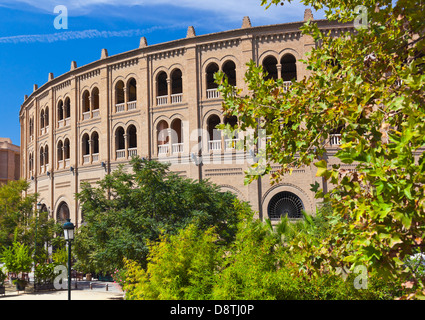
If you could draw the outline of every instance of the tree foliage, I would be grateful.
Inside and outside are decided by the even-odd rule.
[[[304,0],[305,5],[318,9],[325,8],[327,19],[348,22],[357,19],[359,4],[367,14],[367,27],[335,37],[323,33],[312,20],[302,27],[303,36],[312,36],[318,45],[311,52],[305,62],[311,75],[294,83],[290,90],[286,91],[281,80],[266,79],[262,67],[250,61],[245,77],[249,93],[230,86],[222,73],[216,76],[225,100],[223,106],[226,112],[239,117],[242,130],[260,127],[272,137],[266,148],[267,159],[263,157],[264,173],[269,173],[272,164],[281,164],[281,170],[271,176],[276,182],[295,168],[314,163],[317,168],[317,175],[334,185],[334,189],[325,194],[317,183],[311,187],[317,198],[323,198],[333,208],[333,227],[326,241],[316,250],[317,261],[332,268],[363,265],[388,277],[410,280],[414,283],[411,294],[419,296],[425,294],[423,282],[405,263],[405,259],[417,249],[423,251],[425,208],[425,130],[424,63],[425,43],[423,14],[425,5],[422,1],[406,1],[374,0],[370,1]],[[330,135],[337,128],[341,129],[341,147],[335,156],[342,164],[352,165],[355,170],[348,170],[342,165],[329,165],[327,151]],[[269,6],[287,2],[278,0],[261,0],[262,5]],[[248,177],[250,182],[259,176],[253,175]]]
[[[85,185],[77,196],[81,203],[84,220],[84,225],[80,228],[76,238],[74,251],[79,261],[76,267],[89,271],[112,271],[123,265],[123,258],[136,261],[145,266],[149,250],[148,241],[158,240],[161,234],[177,234],[179,230],[191,224],[203,231],[214,225],[220,242],[227,242],[234,238],[238,216],[232,201],[237,197],[232,194],[220,192],[219,187],[205,180],[197,181],[181,177],[169,171],[169,164],[135,158],[131,161],[132,169],[128,173],[121,167],[100,181],[98,188]]]

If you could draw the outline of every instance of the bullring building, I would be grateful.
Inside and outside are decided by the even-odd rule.
[[[295,219],[301,216],[301,209],[313,214],[317,205],[309,186],[316,181],[325,189],[322,180],[315,176],[315,166],[299,168],[279,183],[272,186],[268,175],[248,185],[244,185],[244,172],[252,163],[250,154],[236,151],[235,145],[240,137],[217,134],[215,127],[222,123],[237,124],[238,118],[224,116],[222,109],[222,101],[213,77],[214,73],[221,70],[228,76],[230,83],[247,90],[244,80],[246,65],[251,59],[266,69],[271,77],[283,79],[286,88],[290,89],[291,83],[309,75],[301,60],[316,44],[311,37],[301,34],[300,27],[309,19],[313,19],[310,10],[306,10],[303,21],[292,23],[253,27],[248,17],[244,18],[240,29],[204,35],[196,35],[194,28],[189,26],[186,38],[150,46],[142,36],[139,48],[112,56],[103,49],[99,60],[80,67],[73,61],[69,72],[57,77],[50,73],[47,82],[39,88],[36,84],[31,95],[26,96],[20,110],[21,140],[21,176],[30,183],[29,194],[38,193],[44,211],[50,212],[50,217],[60,221],[69,218],[78,227],[84,220],[80,207],[74,196],[79,191],[83,182],[94,184],[122,164],[128,167],[131,157],[137,156],[171,163],[170,170],[182,176],[194,179],[207,179],[251,204],[260,219],[269,218],[276,220],[283,214]],[[341,24],[324,20],[316,20],[320,29],[338,37],[342,32],[353,31],[353,24]],[[339,144],[338,134],[330,138],[328,152],[330,164]]]

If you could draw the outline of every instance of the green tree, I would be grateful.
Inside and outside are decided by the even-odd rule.
[[[81,203],[85,224],[80,228],[75,241],[74,251],[79,260],[76,266],[89,271],[112,271],[123,266],[123,258],[137,261],[145,268],[149,249],[147,242],[158,240],[161,234],[177,234],[180,229],[192,224],[202,231],[214,226],[221,242],[228,242],[233,238],[237,228],[238,214],[233,204],[236,198],[233,194],[220,192],[218,187],[205,180],[197,181],[180,177],[176,174],[169,171],[169,164],[135,158],[131,162],[133,171],[127,173],[122,167],[112,173],[99,182],[99,186],[95,188],[88,185],[83,186],[81,191],[77,196]]]
[[[322,32],[314,21],[307,22],[302,28],[303,35],[312,36],[318,45],[311,51],[306,62],[310,76],[292,84],[291,90],[286,91],[281,80],[266,79],[262,67],[250,61],[245,77],[249,92],[245,93],[229,85],[222,72],[216,76],[225,101],[223,106],[226,112],[242,119],[240,130],[262,128],[272,137],[256,166],[264,166],[264,173],[270,173],[272,163],[281,165],[281,170],[271,176],[276,182],[295,168],[314,163],[318,168],[317,175],[334,184],[335,188],[325,195],[317,183],[311,187],[318,198],[323,198],[333,209],[332,229],[327,238],[317,249],[317,254],[329,269],[346,264],[350,269],[358,265],[364,265],[383,276],[411,281],[413,296],[425,294],[423,282],[404,261],[418,247],[423,251],[425,208],[425,160],[423,149],[425,145],[424,56],[425,43],[423,14],[425,6],[424,1],[384,0],[361,1],[321,0],[302,0],[305,5],[318,9],[326,8],[326,19],[344,22],[358,21],[360,12],[367,13],[367,24],[352,33],[342,34],[336,38]],[[326,147],[332,132],[338,127],[341,131],[342,146],[335,156],[343,163],[355,165],[355,172],[350,172],[337,165],[328,166]],[[279,0],[261,0],[262,5],[284,4]],[[253,181],[258,175],[248,173],[247,182]]]

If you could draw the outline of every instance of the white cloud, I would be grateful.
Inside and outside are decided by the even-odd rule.
[[[262,24],[266,21],[270,21],[270,23],[278,23],[288,21],[301,21],[303,18],[304,6],[298,2],[294,2],[290,4],[287,3],[283,6],[273,6],[267,10],[260,5],[260,0],[153,0],[130,0],[126,1],[118,0],[79,0],[75,1],[65,0],[0,0],[0,4],[10,5],[16,8],[24,9],[21,5],[28,5],[53,14],[54,7],[58,5],[65,5],[68,9],[68,14],[72,16],[91,13],[102,14],[94,11],[100,5],[104,5],[120,7],[145,6],[173,6],[186,9],[192,9],[201,10],[224,19],[231,20],[240,19],[244,16],[249,15],[254,22],[257,18]]]

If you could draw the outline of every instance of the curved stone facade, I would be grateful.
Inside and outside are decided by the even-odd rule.
[[[267,218],[272,198],[275,212],[285,213],[291,205],[291,199],[297,199],[295,205],[313,214],[316,204],[309,185],[317,180],[314,167],[306,167],[296,171],[277,185],[271,186],[267,176],[249,185],[244,185],[244,172],[249,166],[249,155],[236,153],[234,149],[234,137],[224,137],[213,131],[216,124],[238,120],[223,117],[221,105],[222,101],[213,82],[213,73],[223,70],[234,84],[245,89],[244,78],[247,63],[252,59],[266,68],[273,77],[282,78],[289,87],[291,81],[308,76],[306,68],[300,61],[315,44],[310,37],[302,35],[299,29],[304,22],[252,27],[248,18],[244,18],[242,28],[213,34],[196,36],[194,28],[190,27],[186,38],[156,45],[148,46],[145,38],[140,39],[140,48],[110,57],[103,48],[100,60],[81,67],[72,62],[70,71],[56,78],[49,74],[48,82],[40,87],[34,86],[33,94],[26,96],[20,112],[21,134],[21,176],[30,182],[29,193],[40,193],[39,200],[50,213],[52,218],[62,220],[68,217],[78,226],[82,223],[81,211],[74,197],[82,182],[95,183],[121,164],[126,164],[133,155],[170,162],[172,171],[194,179],[208,179],[250,203],[260,218]],[[317,20],[320,28],[331,31],[336,37],[342,31],[352,30],[352,26]]]

